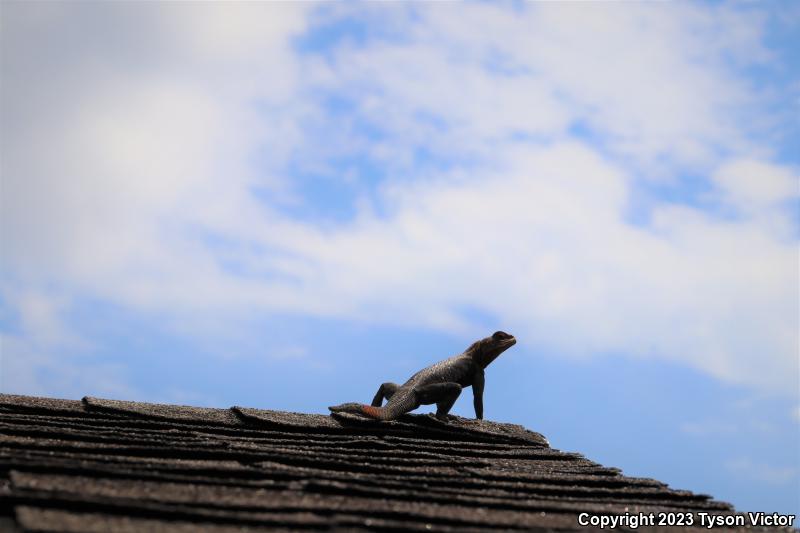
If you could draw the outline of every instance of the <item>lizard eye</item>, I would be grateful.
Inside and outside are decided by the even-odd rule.
[[[493,339],[498,340],[502,340],[510,337],[511,336],[506,333],[501,331],[496,331],[492,336]]]

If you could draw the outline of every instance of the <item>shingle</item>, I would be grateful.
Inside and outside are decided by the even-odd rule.
[[[83,415],[85,412],[84,406],[81,401],[76,400],[58,399],[36,397],[5,394],[0,394],[0,408],[10,408],[17,412],[41,412],[71,414]]]
[[[280,429],[301,429],[304,431],[324,431],[332,429],[337,430],[341,430],[341,425],[335,422],[331,417],[321,415],[283,412],[234,406],[231,410],[246,422],[259,426]]]
[[[267,512],[287,516],[291,513],[321,513],[387,517],[420,523],[431,522],[491,527],[495,526],[523,528],[543,509],[566,508],[559,504],[534,504],[528,509],[497,509],[475,506],[473,501],[464,502],[454,499],[445,504],[432,502],[428,499],[409,500],[396,498],[387,498],[385,492],[378,498],[349,494],[345,489],[335,493],[289,490],[272,490],[256,488],[134,481],[103,478],[86,478],[79,476],[56,476],[12,472],[12,489],[23,494],[33,490],[50,494],[79,496],[85,501],[99,505],[112,500],[135,509],[139,507],[145,512],[152,511],[155,505],[164,504],[171,505],[185,513],[185,506],[197,507],[198,512],[209,513],[232,520],[258,519]],[[588,504],[587,508],[598,511],[611,508],[605,505]]]
[[[204,522],[195,522],[179,520],[163,520],[136,518],[89,512],[77,512],[21,506],[17,510],[18,521],[28,529],[34,531],[54,531],[84,533],[106,533],[110,531],[117,533],[193,533],[200,531],[207,533],[259,533],[264,532],[277,533],[298,531],[298,525],[288,528],[269,526],[265,527],[241,525],[223,525]],[[401,520],[391,520],[376,518],[367,518],[342,514],[334,514],[324,520],[324,529],[331,531],[346,531],[350,532],[379,530],[388,531],[433,531],[433,524],[423,523],[415,525]],[[435,531],[481,532],[486,529],[452,528],[437,524]],[[293,516],[303,523],[313,523],[319,517],[306,513]],[[534,528],[528,531],[546,531]]]
[[[82,533],[139,533],[143,532],[158,533],[194,533],[201,530],[207,533],[236,533],[293,531],[295,529],[238,525],[226,525],[203,522],[193,522],[182,520],[151,519],[92,512],[79,512],[28,506],[18,506],[16,513],[18,523],[28,531],[52,531]],[[301,523],[313,522],[313,516],[297,516]]]
[[[431,415],[421,415],[407,414],[394,421],[377,421],[347,413],[333,413],[330,418],[337,421],[343,426],[385,434],[389,432],[401,435],[405,434],[430,437],[439,440],[453,440],[475,442],[513,443],[545,447],[550,446],[545,437],[540,434],[527,430],[521,426],[510,424],[504,424],[483,420],[475,420],[453,417],[459,421],[458,425],[441,421]]]
[[[459,433],[470,434],[477,436],[490,436],[492,440],[499,441],[511,440],[513,442],[520,442],[529,445],[537,445],[549,448],[549,443],[545,437],[539,433],[528,430],[520,425],[505,423],[500,423],[488,420],[467,419],[460,417],[453,417],[459,421],[457,428]],[[447,422],[442,421],[433,416],[427,415],[406,415],[417,425],[423,424],[432,426],[448,432],[453,431],[453,425]]]
[[[88,409],[121,414],[142,416],[142,417],[176,421],[185,421],[231,425],[240,425],[240,421],[229,409],[221,409],[161,404],[155,404],[136,402],[102,399],[87,396],[82,400]]]
[[[32,531],[251,531],[288,529],[456,531],[575,529],[578,512],[614,513],[665,510],[697,510],[731,511],[731,505],[685,491],[676,491],[655,480],[629,477],[582,457],[550,448],[543,436],[516,425],[456,418],[446,423],[426,415],[407,415],[387,424],[349,415],[333,417],[245,408],[211,409],[85,398],[82,402],[2,395],[0,405],[0,519]]]

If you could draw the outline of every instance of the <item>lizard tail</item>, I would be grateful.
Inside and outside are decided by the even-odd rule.
[[[351,402],[335,406],[328,407],[331,412],[343,412],[362,415],[370,418],[382,420],[386,419],[384,407],[376,407],[364,404]]]

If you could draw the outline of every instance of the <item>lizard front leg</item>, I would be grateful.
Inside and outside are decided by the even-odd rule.
[[[392,397],[399,387],[399,385],[390,382],[386,382],[381,385],[374,398],[372,401],[371,405],[375,407],[381,407],[384,397],[388,401]]]
[[[438,383],[420,387],[414,389],[416,398],[420,405],[427,405],[436,403],[437,407],[436,418],[446,418],[448,414],[461,392],[462,388],[460,384],[453,382],[446,382],[444,383]]]
[[[480,420],[483,419],[483,396],[485,381],[485,376],[482,370],[475,374],[472,386],[474,398],[474,406],[476,418]]]

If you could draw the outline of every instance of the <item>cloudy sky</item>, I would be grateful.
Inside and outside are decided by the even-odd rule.
[[[800,128],[800,8],[791,2],[766,3],[578,4],[526,3],[258,4],[3,2],[0,8],[1,116],[0,391],[80,399],[83,395],[221,407],[237,405],[323,413],[330,404],[370,400],[381,381],[397,381],[501,328],[520,340],[487,371],[486,416],[543,432],[556,447],[581,453],[610,466],[733,502],[740,510],[800,512],[800,397],[798,279]],[[473,417],[469,390],[453,412]]]

